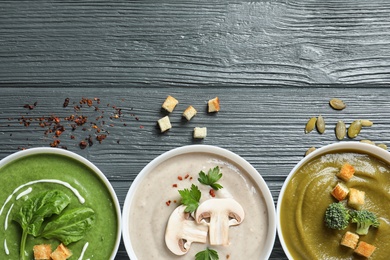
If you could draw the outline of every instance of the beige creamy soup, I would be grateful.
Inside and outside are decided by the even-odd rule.
[[[265,242],[268,226],[267,210],[264,198],[256,184],[244,170],[224,158],[212,154],[198,153],[190,153],[170,158],[153,169],[141,182],[133,200],[130,210],[130,217],[129,230],[131,242],[136,255],[140,260],[153,259],[195,259],[195,254],[209,247],[217,251],[220,259],[259,259]],[[245,219],[240,225],[229,227],[229,238],[230,244],[226,246],[211,246],[207,244],[193,243],[188,253],[182,256],[177,256],[170,252],[165,243],[164,239],[167,222],[173,210],[180,205],[180,196],[177,190],[189,189],[193,183],[198,186],[202,193],[200,203],[211,198],[210,187],[199,183],[197,179],[201,170],[207,173],[209,169],[219,166],[223,175],[219,182],[224,188],[216,192],[216,199],[230,194],[245,210]],[[170,206],[166,204],[171,201]]]

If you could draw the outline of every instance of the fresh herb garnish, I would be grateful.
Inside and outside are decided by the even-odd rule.
[[[43,237],[50,239],[54,238],[59,240],[66,245],[78,241],[82,239],[87,230],[93,225],[95,218],[95,212],[90,208],[85,207],[81,208],[77,208],[66,211],[57,218],[46,225],[41,235]]]
[[[220,184],[216,183],[222,176],[222,174],[218,166],[217,166],[212,169],[209,170],[207,175],[202,171],[200,171],[198,181],[203,184],[211,186],[214,190],[218,190],[222,188],[223,188]]]
[[[219,260],[219,258],[218,254],[215,250],[208,248],[206,248],[206,250],[198,252],[195,256],[195,260]]]
[[[43,192],[36,195],[25,201],[21,206],[19,210],[13,215],[13,220],[17,222],[21,225],[22,229],[22,234],[20,248],[20,259],[23,260],[25,259],[25,247],[27,236],[30,234],[34,236],[38,236],[40,234],[43,221],[54,214],[60,214],[63,210],[70,202],[70,198],[64,193],[58,190],[50,190],[52,191]]]
[[[192,213],[193,212],[198,208],[200,199],[201,197],[201,193],[199,189],[196,185],[193,184],[192,183],[190,191],[189,189],[179,190],[179,192],[182,198],[181,202],[186,206],[185,211],[186,212]]]

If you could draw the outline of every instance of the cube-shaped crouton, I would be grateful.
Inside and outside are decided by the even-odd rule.
[[[183,113],[183,117],[185,117],[188,121],[192,119],[192,117],[194,117],[196,115],[197,111],[193,106],[189,106]]]
[[[158,124],[160,128],[161,132],[164,132],[172,128],[172,126],[170,122],[170,120],[168,116],[166,116],[158,120]]]
[[[220,98],[216,97],[215,98],[208,101],[208,112],[218,112],[220,109],[220,104],[219,99]]]
[[[351,232],[347,231],[344,235],[340,243],[342,245],[351,248],[351,249],[355,249],[359,239],[359,235],[356,234]]]
[[[338,183],[334,188],[331,193],[338,201],[344,200],[347,196],[349,192],[349,191],[348,187],[344,184],[342,183]]]
[[[348,181],[352,178],[355,172],[355,170],[353,166],[348,163],[344,163],[337,175],[337,177],[338,177],[343,180],[347,182]]]
[[[35,260],[47,260],[51,259],[51,256],[50,256],[52,252],[51,245],[49,244],[39,244],[41,245],[36,245],[33,247],[34,257]]]
[[[51,258],[54,260],[65,260],[71,257],[72,255],[71,251],[67,248],[61,243],[51,255]]]
[[[361,206],[364,205],[365,201],[365,192],[354,188],[350,188],[349,191],[348,205],[356,209],[360,209]]]
[[[205,127],[195,127],[194,129],[193,136],[194,138],[199,139],[204,139],[207,135],[207,128]]]
[[[368,258],[372,255],[376,248],[376,247],[363,241],[360,241],[358,245],[354,251],[355,253],[364,257]]]
[[[163,107],[166,111],[171,112],[172,112],[178,103],[179,103],[178,100],[173,97],[169,95],[166,99],[162,105],[162,109]]]

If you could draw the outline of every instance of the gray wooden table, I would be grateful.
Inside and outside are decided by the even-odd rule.
[[[200,143],[220,146],[241,155],[259,171],[269,186],[276,204],[280,189],[288,173],[311,146],[319,147],[335,142],[334,128],[337,120],[344,120],[348,124],[357,119],[371,119],[375,125],[363,130],[356,140],[369,139],[390,145],[390,95],[388,88],[390,81],[390,2],[385,0],[361,1],[323,1],[311,0],[241,1],[237,0],[187,1],[93,1],[0,1],[0,128],[0,159],[23,148],[49,146],[56,139],[60,140],[59,146],[82,155],[98,166],[110,180],[122,205],[131,183],[142,168],[158,155],[175,147]],[[180,103],[171,116],[173,128],[165,134],[160,134],[155,122],[162,116],[161,105],[168,94],[176,97]],[[316,132],[305,134],[303,129],[309,117],[321,115],[326,119],[326,132],[321,135]],[[57,116],[64,121],[65,130],[58,139],[46,131],[50,128],[39,124]],[[72,131],[70,123],[64,119],[73,114],[88,116],[88,123]],[[221,99],[221,111],[213,115],[206,113],[206,101],[216,96]],[[181,119],[181,113],[189,104],[197,107],[199,112],[188,124]],[[192,129],[196,126],[207,126],[209,135],[202,141],[192,140]],[[348,106],[344,111],[334,111],[327,103],[334,97],[342,98]],[[271,259],[287,259],[277,238]],[[95,124],[108,136],[100,144],[96,139]],[[92,145],[82,150],[78,144],[91,136]],[[128,259],[122,243],[116,259]],[[79,105],[83,98],[91,99],[93,106]],[[69,104],[65,109],[63,103],[69,97]]]

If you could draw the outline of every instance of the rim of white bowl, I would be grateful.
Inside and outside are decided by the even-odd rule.
[[[15,160],[26,156],[38,154],[43,154],[48,153],[61,155],[69,157],[85,165],[91,169],[103,182],[108,190],[114,203],[117,217],[117,235],[114,247],[110,259],[114,259],[117,253],[119,246],[121,238],[121,216],[120,205],[116,194],[111,184],[103,173],[99,168],[98,168],[91,162],[85,158],[73,152],[59,148],[49,147],[36,147],[24,150],[18,151],[14,153],[7,156],[0,160],[0,169],[7,164]]]
[[[299,161],[295,166],[290,172],[284,182],[278,197],[276,213],[277,215],[277,231],[279,240],[286,255],[290,260],[294,259],[291,255],[287,246],[283,238],[283,235],[281,229],[281,225],[280,210],[284,193],[289,182],[296,171],[313,158],[330,152],[347,151],[362,153],[368,154],[376,157],[390,164],[390,153],[383,149],[374,145],[355,141],[344,141],[342,142],[329,144],[317,149]]]
[[[133,198],[138,186],[150,171],[166,160],[179,155],[190,153],[198,152],[214,154],[228,159],[240,166],[251,176],[261,190],[266,204],[268,215],[268,222],[267,239],[264,245],[264,250],[259,258],[260,259],[268,259],[272,251],[274,245],[276,234],[276,216],[274,200],[268,186],[260,174],[250,163],[240,156],[226,149],[217,146],[207,145],[187,145],[170,150],[158,156],[146,165],[136,177],[129,189],[124,203],[122,215],[122,234],[125,247],[130,259],[134,260],[138,259],[132,246],[129,231],[129,213]]]

